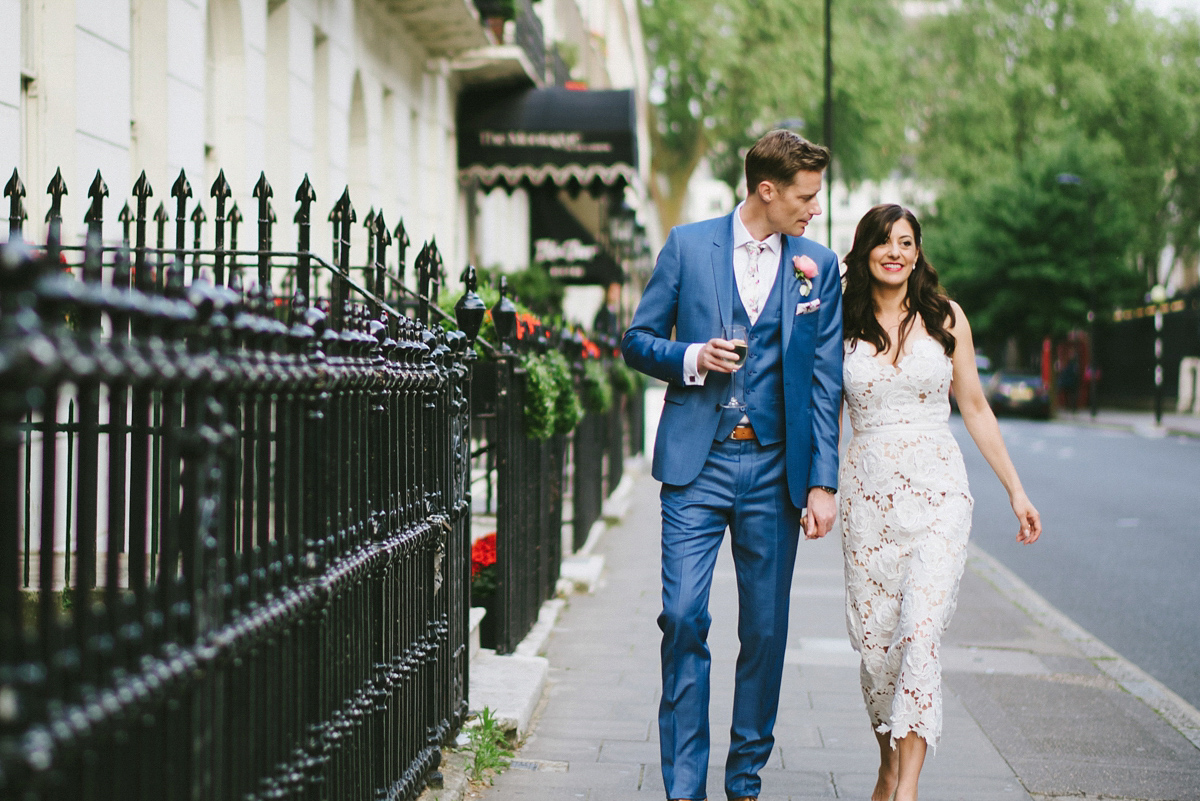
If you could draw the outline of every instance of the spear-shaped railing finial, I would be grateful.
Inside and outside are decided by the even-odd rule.
[[[84,219],[88,226],[90,237],[94,231],[98,235],[102,232],[103,220],[103,198],[109,196],[109,189],[98,169],[88,191],[88,196],[92,200]]]
[[[176,200],[176,258],[180,263],[184,258],[187,217],[186,210],[187,199],[193,196],[192,189],[183,168],[172,187],[171,194]]]
[[[12,175],[4,188],[4,195],[10,198],[9,231],[9,240],[15,242],[23,240],[23,221],[27,216],[22,199],[27,193],[17,170],[14,168]]]

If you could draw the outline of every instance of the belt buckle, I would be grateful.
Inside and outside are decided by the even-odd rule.
[[[755,433],[751,425],[745,424],[737,424],[731,433],[730,438],[736,441],[746,441],[756,439]]]

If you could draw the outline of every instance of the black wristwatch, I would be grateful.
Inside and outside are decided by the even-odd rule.
[[[809,488],[812,489],[818,489],[822,490],[834,496],[837,492],[835,488],[827,486],[819,485],[815,485]]]

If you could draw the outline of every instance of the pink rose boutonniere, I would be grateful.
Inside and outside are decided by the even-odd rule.
[[[802,297],[807,297],[810,293],[812,289],[812,279],[818,275],[818,266],[809,256],[793,256],[793,268],[794,274],[797,280],[801,281],[800,292]]]

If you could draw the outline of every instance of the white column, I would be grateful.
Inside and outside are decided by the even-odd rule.
[[[23,42],[22,32],[25,21],[23,17],[21,0],[0,0],[0,19],[9,20],[8,24],[0,26],[0,180],[7,182],[14,168],[21,167],[21,111]],[[7,206],[0,211],[0,217],[7,217]],[[6,230],[7,220],[0,222],[0,230]]]
[[[150,215],[168,191],[174,176],[170,171],[169,149],[170,143],[169,107],[170,65],[168,58],[169,33],[168,28],[169,13],[167,5],[153,0],[133,0],[131,11],[131,151],[130,188],[144,169],[154,194],[148,203]]]

